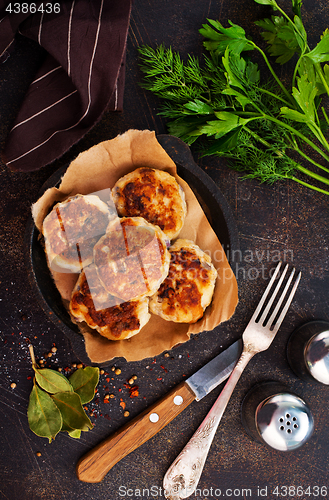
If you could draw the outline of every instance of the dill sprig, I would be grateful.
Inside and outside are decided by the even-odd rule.
[[[151,91],[160,97],[167,99],[176,103],[184,103],[194,99],[207,90],[207,84],[204,79],[199,65],[199,61],[193,56],[189,55],[186,63],[183,62],[179,54],[171,49],[166,49],[162,44],[154,50],[146,45],[139,48],[139,52],[142,60],[141,68],[145,75],[145,80],[141,85],[145,88]]]

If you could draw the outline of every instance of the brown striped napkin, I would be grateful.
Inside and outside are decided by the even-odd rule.
[[[30,8],[10,13],[6,9],[9,3],[14,7],[17,3],[0,0],[0,58],[6,56],[15,42],[15,36],[17,32],[38,42],[48,52],[44,60],[28,90],[2,152],[3,159],[10,169],[17,171],[29,171],[36,170],[50,163],[59,157],[84,136],[100,119],[104,111],[122,110],[123,101],[125,58],[126,44],[132,0],[61,0],[57,2],[33,2],[37,12],[31,13]],[[24,5],[33,5],[30,1]]]

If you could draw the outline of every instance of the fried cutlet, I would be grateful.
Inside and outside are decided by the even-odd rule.
[[[70,312],[75,321],[80,322],[86,322],[88,326],[110,340],[120,340],[129,338],[137,334],[150,319],[150,315],[148,309],[148,298],[126,302],[120,302],[120,299],[109,295],[103,287],[99,279],[94,265],[86,267],[80,275],[72,294],[70,305]]]
[[[83,268],[91,263],[93,258],[93,247],[98,239],[103,235],[110,221],[116,216],[116,212],[112,209],[96,195],[83,195],[79,194],[69,198],[63,202],[56,204],[44,220],[42,230],[45,241],[45,249],[49,264],[52,269],[64,272],[80,272]]]
[[[170,255],[167,249],[167,241],[166,237],[160,228],[149,223],[141,217],[123,217],[110,222],[105,235],[98,241],[94,248],[94,261],[98,275],[104,287],[110,294],[127,301],[153,295],[167,275],[169,267]]]
[[[119,216],[124,216],[133,217],[140,216],[149,222],[159,226],[169,239],[173,239],[177,237],[183,225],[187,211],[184,192],[173,176],[167,172],[160,170],[149,168],[139,168],[119,179],[116,183],[112,190],[112,194]]]
[[[211,302],[217,276],[217,272],[211,261],[211,258],[196,245],[192,241],[184,239],[178,239],[169,249],[171,257],[169,271],[167,278],[163,281],[158,290],[150,299],[149,307],[151,312],[164,318],[165,320],[184,323],[194,323],[202,317],[206,308]]]

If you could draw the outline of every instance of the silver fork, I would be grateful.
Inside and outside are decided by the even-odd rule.
[[[270,314],[271,307],[282,285],[289,266],[285,267],[272,294],[269,298],[264,310],[265,302],[279,272],[281,263],[279,263],[253,315],[242,336],[244,348],[241,355],[227,382],[213,406],[193,436],[165,474],[163,484],[165,496],[170,500],[177,500],[189,497],[195,490],[200,479],[207,456],[220,421],[234,389],[245,367],[254,355],[265,350],[269,347],[279,328],[288,310],[300,280],[301,272],[296,278],[289,295],[284,305],[283,304],[295,273],[293,268],[274,309]]]

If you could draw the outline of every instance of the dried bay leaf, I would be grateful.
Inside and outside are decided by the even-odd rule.
[[[71,431],[68,431],[68,433],[72,438],[79,439],[81,436],[81,430],[79,429],[75,429]]]
[[[73,392],[62,392],[51,395],[51,397],[54,402],[59,410],[61,414],[63,422],[62,425],[63,430],[69,429],[69,433],[70,431],[79,429],[83,431],[87,431],[93,428],[93,426],[90,420],[83,409],[80,397],[77,393]]]
[[[47,437],[50,443],[60,431],[63,423],[61,413],[49,394],[45,392],[35,384],[30,394],[28,410],[27,412],[30,429],[37,435],[41,437]]]
[[[78,369],[69,377],[69,381],[72,386],[74,391],[80,396],[82,404],[85,404],[91,401],[94,397],[95,393],[95,389],[99,381],[99,368],[88,366],[87,367]]]
[[[78,439],[81,437],[81,429],[76,429],[71,427],[66,423],[64,421],[61,430],[61,432],[68,432],[69,436],[73,438]]]
[[[39,369],[34,364],[35,377],[38,384],[42,389],[51,394],[62,392],[73,392],[73,389],[70,383],[66,377],[60,373],[52,369],[44,368]]]
[[[30,395],[28,410],[28,420],[30,428],[35,434],[41,437],[47,437],[50,443],[60,431],[67,432],[70,437],[78,439],[81,437],[81,431],[87,431],[93,427],[92,423],[81,405],[92,400],[95,394],[95,389],[99,380],[99,369],[91,367],[80,368],[71,376],[74,386],[72,386],[68,378],[54,370],[46,368],[41,368],[37,365],[34,353],[33,346],[29,345],[33,369],[35,373],[33,390]]]

